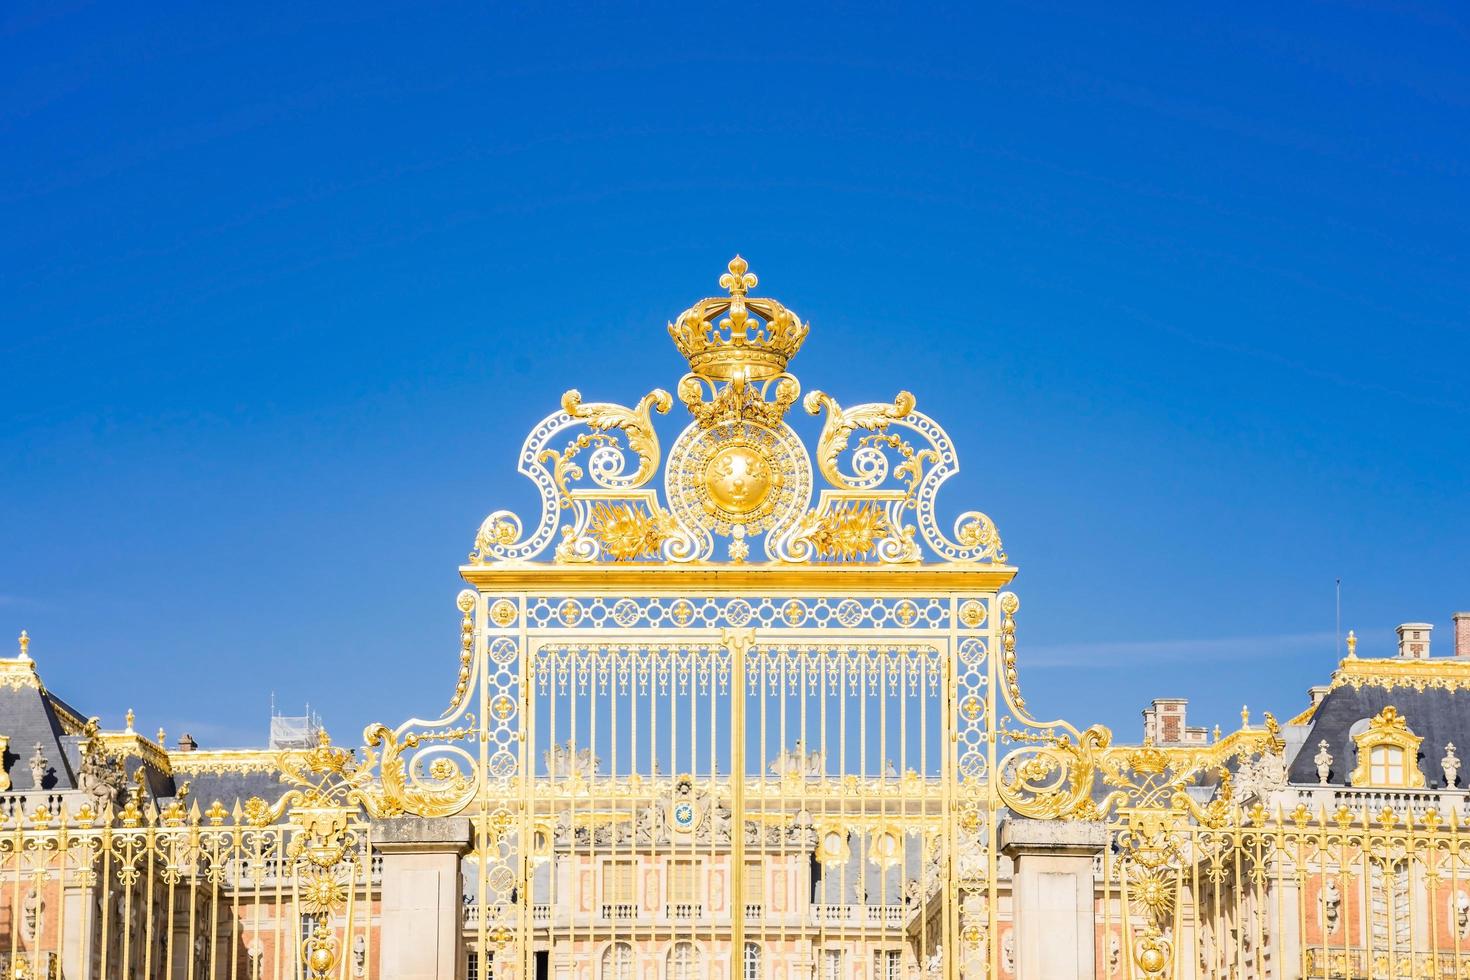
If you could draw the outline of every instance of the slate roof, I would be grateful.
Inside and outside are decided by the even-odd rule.
[[[16,687],[0,686],[0,735],[9,736],[9,745],[4,757],[5,770],[10,776],[12,792],[40,791],[62,791],[76,788],[75,771],[65,744],[68,734],[59,717],[57,707],[52,698],[37,681],[34,686],[26,683]],[[49,766],[38,786],[29,764],[38,744]],[[71,711],[62,704],[63,711]]]
[[[1335,687],[1327,694],[1310,720],[1310,728],[1288,771],[1291,783],[1317,785],[1319,780],[1314,757],[1325,739],[1333,759],[1328,785],[1344,786],[1356,765],[1356,748],[1349,731],[1356,722],[1373,718],[1389,704],[1398,709],[1412,733],[1423,738],[1418,765],[1430,790],[1445,787],[1441,763],[1447,743],[1453,742],[1461,759],[1470,759],[1470,690],[1451,690],[1440,688],[1417,690],[1407,686],[1364,683],[1360,688],[1349,685]],[[1464,788],[1470,767],[1460,775],[1460,788]]]

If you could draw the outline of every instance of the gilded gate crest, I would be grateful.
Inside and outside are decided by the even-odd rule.
[[[541,512],[529,533],[510,511],[493,512],[480,527],[471,559],[479,564],[533,559],[550,548],[557,562],[654,561],[701,564],[715,558],[717,538],[724,541],[729,560],[740,564],[750,556],[750,539],[763,535],[766,559],[790,563],[869,560],[894,566],[921,563],[925,556],[951,563],[1005,562],[1000,536],[991,518],[977,511],[963,513],[947,536],[934,516],[938,488],[959,469],[958,456],[946,432],[916,408],[913,395],[901,391],[892,402],[863,404],[844,409],[828,394],[812,390],[801,402],[807,413],[826,416],[814,459],[784,417],[800,397],[801,383],[786,369],[810,328],[777,300],[748,296],[758,281],[738,255],[719,281],[730,295],[700,300],[669,324],[668,332],[691,369],[675,388],[692,419],[669,449],[662,500],[652,485],[662,457],[652,415],[670,412],[674,398],[659,388],[630,407],[609,403],[584,403],[576,390],[564,394],[561,409],[536,425],[520,453],[520,469],[540,491]]]

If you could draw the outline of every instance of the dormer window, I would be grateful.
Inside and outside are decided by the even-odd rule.
[[[1413,734],[1404,718],[1394,706],[1387,706],[1374,718],[1354,726],[1352,737],[1357,749],[1357,766],[1349,779],[1353,787],[1393,788],[1424,788],[1425,781],[1417,761],[1422,738]]]

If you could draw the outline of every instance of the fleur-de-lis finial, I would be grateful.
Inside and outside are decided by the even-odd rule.
[[[755,288],[758,284],[758,279],[754,274],[748,272],[748,264],[738,253],[728,264],[728,272],[720,277],[719,282],[720,287],[728,290],[732,296],[745,296],[749,290]]]
[[[1353,630],[1350,630],[1346,638],[1346,642],[1349,658],[1356,658],[1356,653],[1357,639]]]
[[[23,629],[20,634],[18,639],[19,645],[19,656],[21,660],[28,659],[28,649],[30,641],[27,631]]]

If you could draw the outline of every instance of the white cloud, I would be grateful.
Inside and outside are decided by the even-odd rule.
[[[1018,660],[1023,667],[1048,668],[1189,661],[1218,662],[1303,654],[1319,654],[1326,659],[1333,658],[1334,642],[1332,631],[1255,636],[1198,638],[1174,640],[1121,640],[1087,643],[1044,645],[1018,645]]]

